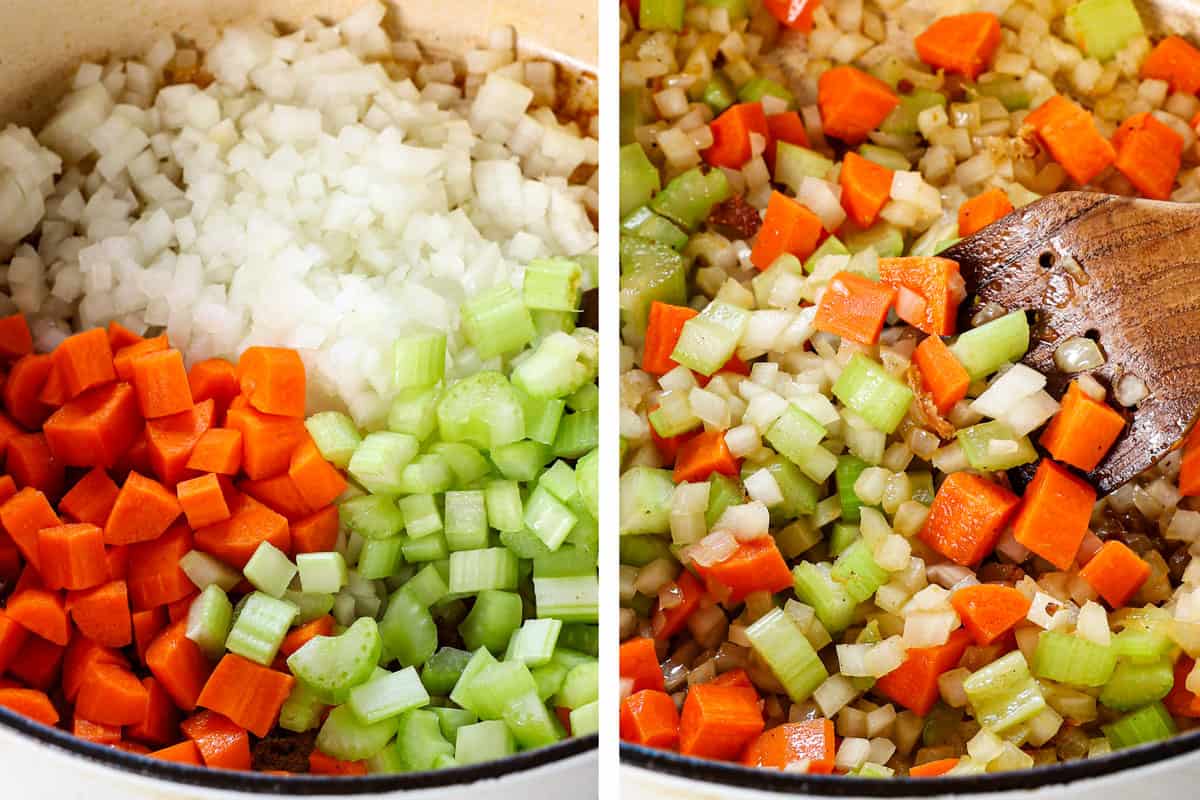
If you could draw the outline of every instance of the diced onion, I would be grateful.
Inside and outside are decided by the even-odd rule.
[[[1119,381],[1114,394],[1116,400],[1121,406],[1132,407],[1143,401],[1150,393],[1145,381],[1138,377],[1133,375],[1125,375]]]
[[[1054,361],[1059,370],[1072,374],[1097,368],[1105,364],[1105,358],[1096,342],[1090,339],[1082,337],[1070,337],[1054,351]]]

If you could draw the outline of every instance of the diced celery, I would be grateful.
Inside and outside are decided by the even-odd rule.
[[[598,386],[594,383],[587,383],[567,398],[567,406],[574,411],[595,411],[599,409],[600,405],[600,396]]]
[[[502,718],[521,748],[527,749],[547,746],[563,738],[564,734],[561,726],[549,711],[535,690],[509,700],[503,707]]]
[[[438,532],[416,539],[405,538],[401,546],[402,559],[411,564],[417,564],[448,559],[449,551],[444,533]]]
[[[396,495],[402,492],[401,480],[403,471],[418,453],[420,445],[415,436],[387,431],[379,431],[367,435],[351,458],[347,469],[350,475],[372,494],[387,494]]]
[[[303,733],[317,728],[320,724],[327,706],[315,693],[302,682],[297,680],[288,698],[280,709],[279,724],[282,729],[298,733]]]
[[[581,266],[576,260],[565,258],[534,259],[526,265],[523,286],[523,295],[526,306],[531,309],[571,312],[578,311],[579,297],[583,279],[583,271]]]
[[[861,353],[856,353],[842,371],[833,388],[833,393],[841,402],[864,418],[876,429],[889,434],[894,431],[906,414],[913,397],[912,391],[880,365]]]
[[[562,627],[561,619],[527,619],[508,641],[505,660],[516,660],[532,668],[549,663]]]
[[[907,157],[893,149],[870,144],[863,144],[859,150],[859,154],[864,158],[894,171],[908,171],[912,166]]]
[[[440,455],[430,452],[417,457],[402,470],[398,486],[400,494],[435,494],[450,490],[454,480],[448,461]]]
[[[727,476],[715,474],[709,478],[709,502],[705,512],[706,526],[711,528],[729,506],[744,503],[745,497],[740,484]],[[662,510],[664,514],[662,530],[636,531],[651,533],[666,533],[669,529],[669,504],[674,485],[671,479],[671,473],[665,472],[668,491],[663,501],[667,505]],[[623,474],[620,495],[623,511],[625,503],[625,487]],[[628,561],[623,547],[622,552],[622,563],[632,563],[638,566],[644,565]],[[622,533],[626,533],[624,523],[625,515],[622,513]],[[654,507],[647,503],[647,510]]]
[[[623,219],[634,210],[649,203],[654,194],[661,188],[660,173],[646,155],[640,144],[631,142],[620,149],[619,167],[620,183],[620,215]]]
[[[946,102],[946,97],[940,93],[921,89],[916,89],[910,94],[900,96],[900,103],[881,124],[880,128],[886,133],[900,135],[913,135],[919,132],[918,117],[922,111],[932,107],[944,106]],[[911,168],[906,166],[901,169],[907,170]]]
[[[441,734],[449,741],[455,741],[458,729],[478,722],[478,717],[472,712],[465,709],[446,707],[433,707],[429,709],[438,717]]]
[[[186,636],[211,660],[215,662],[224,654],[226,640],[230,630],[233,611],[232,605],[225,593],[219,586],[213,584],[204,589],[190,606],[187,619]]]
[[[404,773],[406,769],[394,742],[364,761],[369,775],[387,775]]]
[[[1067,32],[1080,44],[1087,55],[1102,62],[1108,60],[1124,49],[1131,40],[1146,35],[1137,8],[1132,0],[1080,0],[1068,8],[1066,15]]]
[[[284,600],[277,599],[261,592],[253,592],[244,599],[240,610],[226,640],[226,650],[263,665],[268,665],[272,663],[289,628],[299,612],[296,606]]]
[[[805,260],[803,267],[806,273],[812,273],[818,263],[823,257],[834,255],[850,255],[850,252],[838,237],[831,235]]]
[[[444,441],[462,441],[487,451],[520,440],[525,436],[523,410],[515,390],[504,376],[497,372],[483,371],[455,383],[446,391],[437,409],[439,434]]]
[[[532,398],[561,398],[570,395],[588,380],[588,371],[585,365],[579,362],[580,348],[576,339],[567,333],[555,333],[545,337],[533,350],[528,351],[512,371],[512,384]]]
[[[385,539],[396,535],[404,528],[404,518],[394,500],[386,495],[365,495],[345,501],[338,507],[340,520],[349,530],[367,539]]]
[[[511,286],[501,284],[476,294],[462,304],[462,332],[483,360],[519,351],[536,337],[536,332],[532,319],[519,291]]]
[[[1151,620],[1148,624],[1135,623],[1127,624],[1125,628],[1112,637],[1112,646],[1114,655],[1126,658],[1136,664],[1151,664],[1165,659],[1175,645],[1169,634],[1169,628],[1164,619],[1156,624]]]
[[[795,463],[801,463],[826,435],[826,429],[808,414],[801,410],[794,404],[789,404],[787,408],[766,432],[765,439],[779,453]]]
[[[722,73],[715,73],[703,89],[701,97],[702,101],[710,107],[714,116],[718,116],[737,101],[734,89],[727,78]]]
[[[405,533],[412,538],[419,538],[443,530],[443,525],[436,499],[433,495],[421,494],[402,497],[397,502],[397,506],[402,514]]]
[[[672,360],[704,375],[713,375],[734,355],[737,346],[749,323],[750,315],[745,309],[715,299],[697,316],[686,321],[671,356]]]
[[[1038,454],[1028,436],[1017,437],[1007,424],[999,419],[960,429],[956,435],[957,439],[968,462],[972,468],[983,471],[1006,471],[1022,464],[1032,463],[1037,460]]]
[[[961,334],[950,349],[967,371],[973,380],[987,376],[1007,363],[1019,361],[1029,348],[1030,333],[1025,311],[1018,310]]]
[[[1108,740],[1114,749],[1122,749],[1165,739],[1175,735],[1178,730],[1172,717],[1160,702],[1154,702],[1102,728]]]
[[[562,419],[557,432],[551,454],[553,458],[578,459],[599,446],[599,415],[598,410],[567,413]]]
[[[288,667],[297,680],[308,688],[323,702],[335,704],[345,702],[353,688],[367,681],[373,674],[379,661],[383,646],[379,627],[374,619],[365,617],[357,620],[343,633],[334,637],[316,636],[287,658]]]
[[[640,337],[645,331],[650,307],[654,301],[676,304],[686,303],[688,298],[686,266],[683,257],[679,253],[664,245],[635,237],[623,236],[621,242],[620,304],[624,325],[629,335]],[[634,250],[627,244],[636,242],[642,244]]]
[[[533,491],[526,502],[524,512],[524,523],[527,529],[536,534],[551,552],[558,549],[578,520],[577,516],[571,512],[569,508],[540,484]]]
[[[714,206],[728,199],[733,193],[727,177],[722,170],[714,169],[706,174],[699,168],[694,168],[675,177],[656,195],[649,201],[651,209],[675,223],[685,230],[692,231],[709,216]]]
[[[283,599],[295,605],[300,611],[294,624],[303,625],[327,614],[331,611],[334,605],[334,598],[333,594],[297,592],[290,590],[284,594]]]
[[[897,228],[881,220],[865,230],[855,228],[848,226],[843,237],[844,244],[851,252],[856,254],[869,248],[873,250],[879,258],[898,257],[903,253],[904,245],[903,233]],[[878,275],[867,275],[874,279],[878,279]]]
[[[782,99],[790,106],[794,106],[795,98],[790,91],[778,83],[768,78],[761,76],[755,76],[738,90],[738,102],[747,103],[759,102],[768,95]]]
[[[499,663],[486,647],[480,647],[474,651],[466,665],[462,670],[459,678],[449,696],[450,700],[459,706],[480,715],[480,710],[487,702],[486,693],[488,689],[484,686],[477,686],[479,677],[486,667]],[[477,689],[482,689],[483,694],[477,697]]]
[[[859,522],[861,515],[860,510],[863,503],[854,491],[854,485],[860,475],[868,466],[866,462],[856,456],[845,454],[838,457],[838,465],[836,471],[836,486],[842,509],[841,518],[847,522]]]
[[[813,607],[820,622],[832,635],[845,630],[852,622],[857,604],[850,596],[843,585],[833,580],[829,573],[813,563],[805,561],[795,566],[793,572],[796,594],[804,602]]]
[[[455,749],[456,761],[464,765],[484,762],[504,758],[516,752],[516,743],[507,726],[501,720],[487,720],[458,728]]]
[[[366,579],[373,580],[384,579],[392,577],[403,560],[402,552],[406,539],[400,536],[384,539],[378,539],[366,540],[363,544],[356,567],[357,574]]]
[[[507,478],[518,481],[531,481],[535,479],[550,456],[549,448],[538,442],[531,440],[523,440],[492,449],[491,457],[502,475]]]
[[[448,465],[454,477],[456,487],[469,488],[487,476],[493,470],[486,458],[473,446],[460,442],[438,442],[427,448],[430,454],[440,456]]]
[[[821,493],[819,485],[807,476],[791,461],[783,457],[774,456],[753,467],[757,469],[766,469],[775,480],[783,497],[783,502],[770,508],[772,523],[778,523],[814,513]],[[746,466],[743,472],[751,468]],[[710,490],[710,502],[713,497]]]
[[[523,604],[520,596],[514,592],[491,590],[480,591],[471,611],[459,626],[459,632],[468,648],[474,650],[484,646],[494,653],[504,653],[513,634],[522,624]]]
[[[836,557],[840,555],[861,536],[860,529],[858,523],[835,523],[829,539],[829,547],[830,555]]]
[[[834,166],[833,162],[824,156],[812,150],[779,140],[777,144],[774,178],[775,182],[785,185],[794,191],[798,190],[805,177],[825,179]]]
[[[426,607],[431,607],[441,601],[448,594],[448,585],[436,565],[431,563],[427,565],[404,584],[403,589],[419,604]]]
[[[1014,651],[971,674],[964,682],[964,689],[975,716],[982,726],[999,735],[1003,735],[1040,714],[1047,706],[1039,684],[1030,673],[1029,667],[1020,651]]]
[[[385,612],[378,626],[378,632],[387,649],[404,667],[421,665],[433,655],[438,645],[437,627],[429,610],[412,591],[403,586],[389,597]]]
[[[524,513],[519,484],[515,481],[498,480],[489,482],[485,489],[485,503],[488,525],[500,531],[519,531],[524,529],[523,515]]]
[[[362,440],[357,427],[348,415],[335,411],[325,411],[314,414],[306,419],[305,425],[323,458],[340,468],[346,468],[350,459]]]
[[[444,496],[445,510],[445,535],[448,547],[453,550],[481,549],[488,545],[488,526],[484,492],[480,490],[446,492]]]
[[[688,235],[671,222],[653,211],[647,206],[642,206],[623,219],[621,225],[623,233],[657,242],[675,250],[682,250],[688,241]]]
[[[1023,80],[1017,77],[1004,75],[993,75],[987,80],[982,80],[976,83],[974,88],[981,96],[997,98],[1008,111],[1017,111],[1029,108],[1031,101],[1031,96]]]
[[[421,671],[421,680],[428,692],[433,695],[444,696],[449,695],[458,681],[471,657],[470,652],[450,647],[441,647],[424,664]]]
[[[599,732],[600,724],[600,701],[596,700],[570,711],[569,718],[572,735],[577,737],[595,734]]]
[[[889,573],[878,565],[873,556],[870,545],[863,539],[859,538],[848,546],[838,558],[831,571],[831,577],[845,586],[845,590],[854,601],[860,603],[869,599],[889,578]]]
[[[486,549],[453,552],[450,556],[450,571],[449,588],[453,594],[471,594],[490,589],[516,589],[518,574],[518,566],[516,558],[505,548],[488,548]]]
[[[360,761],[374,756],[386,747],[397,731],[397,722],[393,717],[371,724],[360,721],[349,706],[340,706],[331,711],[317,736],[316,747],[322,752],[337,759],[349,761]]]
[[[625,471],[621,476],[619,489],[620,509],[620,519],[619,528],[621,535],[667,533],[670,528],[670,503],[675,485],[670,471],[638,466]]]
[[[400,392],[393,401],[389,410],[387,425],[389,431],[400,434],[410,435],[420,441],[427,439],[436,427],[436,410],[441,394],[440,390],[435,388],[417,388]]]
[[[324,553],[302,553],[297,555],[296,562],[302,590],[311,593],[337,593],[348,582],[348,571],[344,556],[339,552],[326,552]]]
[[[568,622],[597,622],[599,615],[599,592],[598,579],[594,574],[589,576],[535,578],[533,582],[538,616],[543,618],[551,617]]]
[[[1116,660],[1111,647],[1100,645],[1080,637],[1055,631],[1043,631],[1040,636],[1031,667],[1034,674],[1038,677],[1077,687],[1102,687],[1112,678],[1116,665]]]
[[[349,696],[348,705],[360,721],[367,724],[372,724],[398,716],[410,710],[428,705],[430,698],[415,668],[409,667],[393,673],[386,672],[352,689]]]
[[[745,629],[745,634],[755,652],[764,660],[786,690],[793,702],[801,703],[809,699],[813,691],[830,677],[820,658],[792,617],[780,609],[774,608]]]
[[[269,542],[263,541],[246,564],[243,572],[247,580],[258,589],[271,597],[280,598],[289,587],[298,570],[297,566],[291,562],[285,554]],[[335,591],[337,590],[307,589],[304,591]]]
[[[1102,689],[1099,699],[1102,704],[1110,708],[1121,711],[1130,711],[1164,698],[1172,690],[1174,683],[1173,665],[1168,660],[1150,664],[1135,664],[1124,660],[1119,662],[1112,676]]]
[[[599,626],[593,623],[569,622],[564,625],[559,637],[560,646],[556,652],[556,657],[565,650],[572,650],[589,655],[594,658],[599,657]]]
[[[593,659],[578,664],[568,669],[562,685],[555,696],[554,706],[576,709],[599,698],[599,681],[600,671],[599,662]]]
[[[223,562],[204,552],[191,550],[180,559],[179,566],[197,588],[202,590],[211,585],[215,585],[227,592],[233,590],[242,581],[243,576]]]
[[[409,335],[396,340],[393,350],[393,386],[397,391],[434,386],[442,380],[444,374],[446,357],[446,337],[444,333],[429,332]]]

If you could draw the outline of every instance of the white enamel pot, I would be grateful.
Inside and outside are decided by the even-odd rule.
[[[398,798],[432,800],[469,797],[473,800],[522,800],[532,796],[584,798],[597,796],[597,737],[574,739],[501,761],[434,772],[360,778],[278,777],[249,773],[220,772],[162,762],[81,741],[63,731],[46,728],[0,708],[0,798],[15,800],[231,800],[272,795],[335,798]],[[11,122],[35,126],[45,119],[81,61],[143,54],[161,35],[174,32],[205,47],[222,25],[266,18],[293,25],[311,15],[334,21],[350,12],[362,0],[3,0],[0,4],[0,127]],[[592,0],[392,0],[389,24],[439,53],[461,52],[499,25],[514,25],[525,48],[592,70],[597,62],[597,6]]]

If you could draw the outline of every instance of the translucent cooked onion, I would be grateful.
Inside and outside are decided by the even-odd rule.
[[[1054,361],[1059,370],[1072,374],[1097,368],[1104,365],[1105,358],[1096,342],[1084,337],[1071,337],[1058,347],[1054,354]]]
[[[1145,382],[1135,375],[1124,375],[1119,382],[1114,393],[1116,401],[1121,405],[1127,407],[1133,407],[1149,396],[1149,390]]]
[[[707,567],[728,559],[737,549],[738,545],[737,541],[729,531],[718,531],[707,536],[688,549],[687,554],[691,561],[702,567]]]
[[[656,596],[668,584],[674,581],[677,571],[677,567],[672,560],[663,558],[652,561],[641,568],[634,583],[635,590],[640,593],[649,597]]]

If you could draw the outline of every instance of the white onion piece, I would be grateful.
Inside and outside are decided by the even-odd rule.
[[[1023,364],[1015,364],[994,380],[991,384],[970,406],[972,410],[982,415],[996,419],[1002,418],[1006,414],[1022,400],[1043,389],[1047,381],[1044,375]]]
[[[1114,393],[1116,401],[1121,405],[1127,407],[1133,407],[1149,396],[1149,390],[1145,382],[1135,375],[1124,375],[1119,382]]]
[[[1096,342],[1084,337],[1070,337],[1054,351],[1054,360],[1058,369],[1066,373],[1075,373],[1082,372],[1103,366],[1105,359]]]
[[[1008,411],[1002,418],[1009,426],[1017,436],[1024,436],[1037,429],[1057,413],[1060,407],[1059,403],[1042,389],[1034,394],[1021,400]]]
[[[708,567],[727,559],[738,549],[738,541],[727,531],[719,531],[710,534],[686,550],[687,558],[699,566]]]
[[[928,304],[923,297],[905,287],[901,287],[898,291],[895,306],[896,313],[902,320],[924,320]]]

